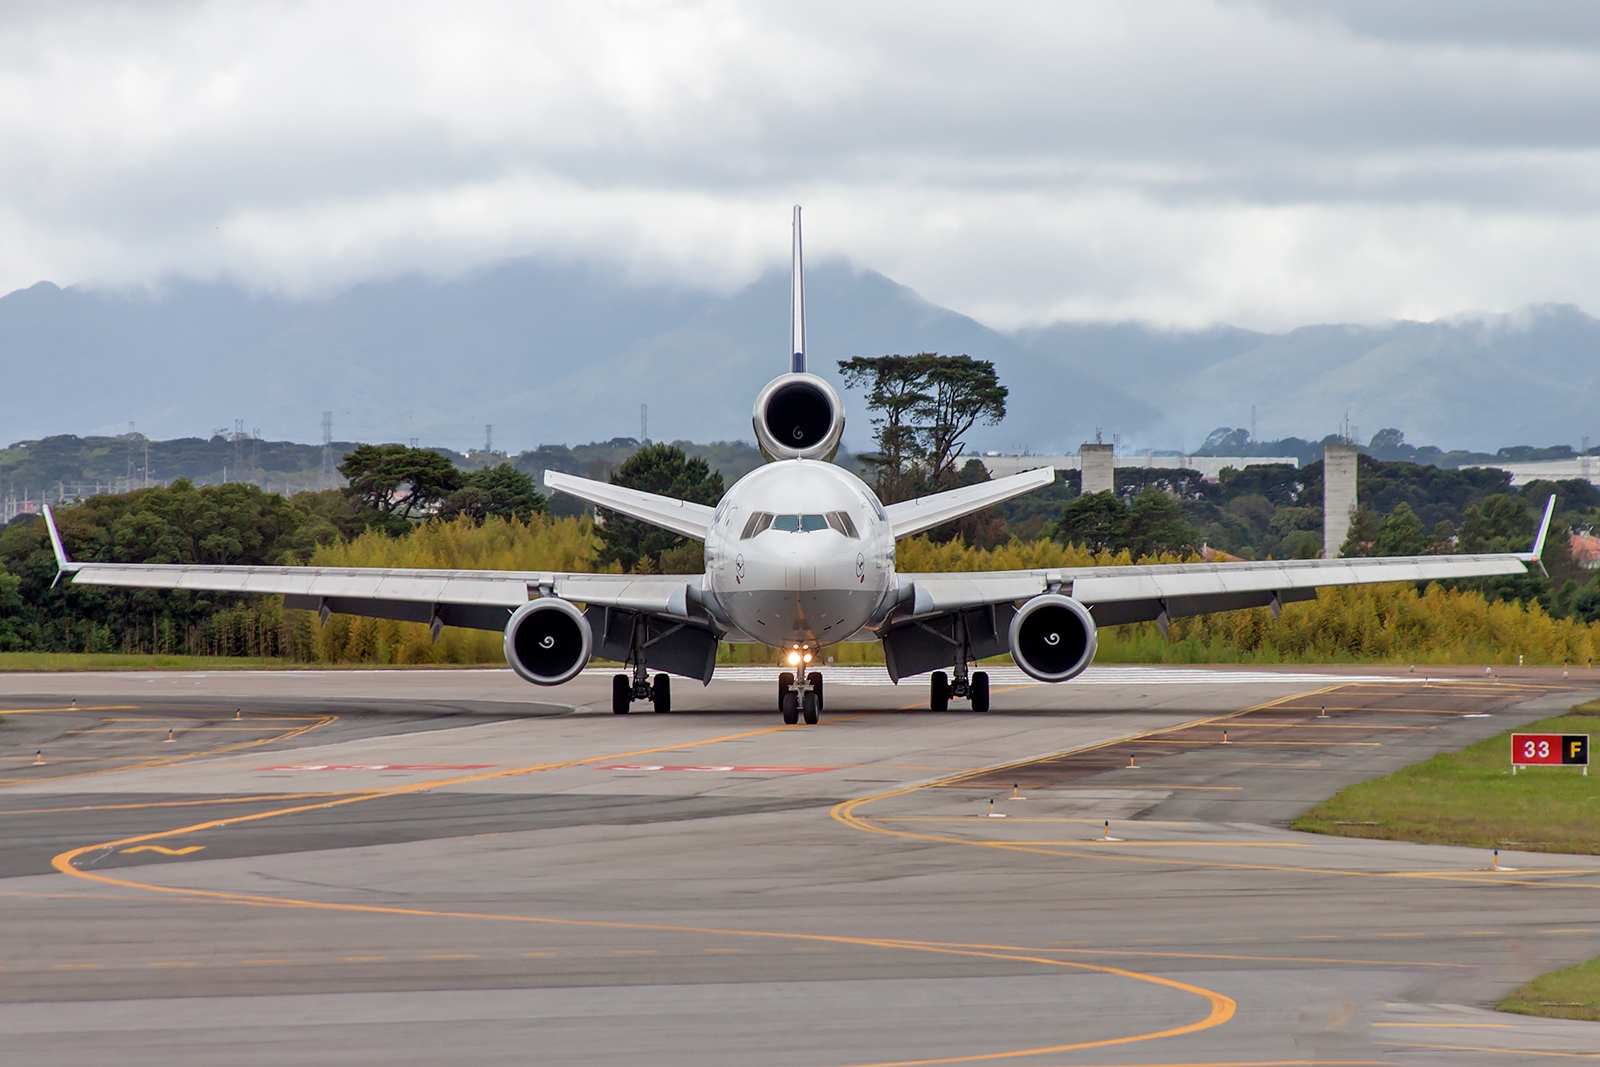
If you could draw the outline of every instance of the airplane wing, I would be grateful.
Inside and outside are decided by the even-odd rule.
[[[546,487],[655,525],[685,537],[705,541],[716,510],[706,505],[676,499],[612,484],[546,470],[543,475]]]
[[[1540,560],[1553,514],[1555,497],[1549,499],[1533,549],[1526,553],[1509,553],[1233,562],[900,575],[902,604],[908,604],[911,617],[929,617],[1025,599],[1051,590],[1065,593],[1090,608],[1098,626],[1165,619],[1250,607],[1281,607],[1283,603],[1312,599],[1319,587],[1520,575]]]
[[[119,587],[283,595],[287,607],[426,623],[494,630],[503,629],[512,613],[531,598],[547,594],[586,605],[686,618],[699,595],[702,575],[641,575],[470,570],[89,563],[69,560],[49,508],[44,511],[60,575],[70,575],[74,584]]]
[[[896,539],[916,534],[1030,491],[1052,484],[1056,475],[1052,468],[1045,467],[1031,471],[892,504],[885,507]]]

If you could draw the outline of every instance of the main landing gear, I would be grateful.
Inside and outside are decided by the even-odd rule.
[[[636,667],[632,677],[626,674],[615,675],[613,679],[612,696],[614,714],[627,714],[633,700],[647,700],[652,702],[656,713],[669,713],[671,709],[670,677],[663,673],[656,674],[652,684],[644,667]]]
[[[778,681],[778,700],[780,712],[786,725],[796,725],[802,716],[807,725],[817,724],[823,705],[823,682],[821,674],[817,672],[803,673],[797,683],[796,675],[790,672],[781,672]]]
[[[933,712],[948,712],[951,697],[970,699],[972,711],[982,713],[990,709],[988,673],[981,671],[972,672],[969,677],[967,665],[963,662],[953,667],[954,681],[943,671],[933,672],[930,685],[930,707]]]

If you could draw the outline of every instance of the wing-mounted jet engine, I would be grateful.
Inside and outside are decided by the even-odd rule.
[[[1093,660],[1097,644],[1097,630],[1092,615],[1082,604],[1068,596],[1048,592],[1028,600],[1013,616],[1009,629],[1009,649],[1015,662],[1030,676],[1043,682],[1064,682],[1080,674]]]
[[[593,647],[593,631],[583,612],[571,602],[554,597],[540,597],[518,608],[509,619],[504,632],[504,653],[509,664],[517,674],[526,680],[541,685],[559,685],[577,676],[589,661]]]

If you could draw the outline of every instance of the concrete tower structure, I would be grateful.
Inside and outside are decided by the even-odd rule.
[[[1114,492],[1114,445],[1084,443],[1080,448],[1081,466],[1081,493]]]
[[[1331,559],[1339,556],[1341,547],[1348,535],[1352,516],[1357,508],[1357,465],[1358,447],[1352,444],[1327,444],[1324,450],[1324,558]]]

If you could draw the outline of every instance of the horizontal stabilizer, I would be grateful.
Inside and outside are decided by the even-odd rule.
[[[1053,468],[1046,467],[1006,477],[888,505],[886,510],[896,539],[919,533],[1030,491],[1051,485],[1056,477]]]
[[[716,511],[710,507],[612,484],[546,470],[544,474],[545,485],[552,490],[564,492],[593,504],[610,509],[689,538],[705,541]]]

